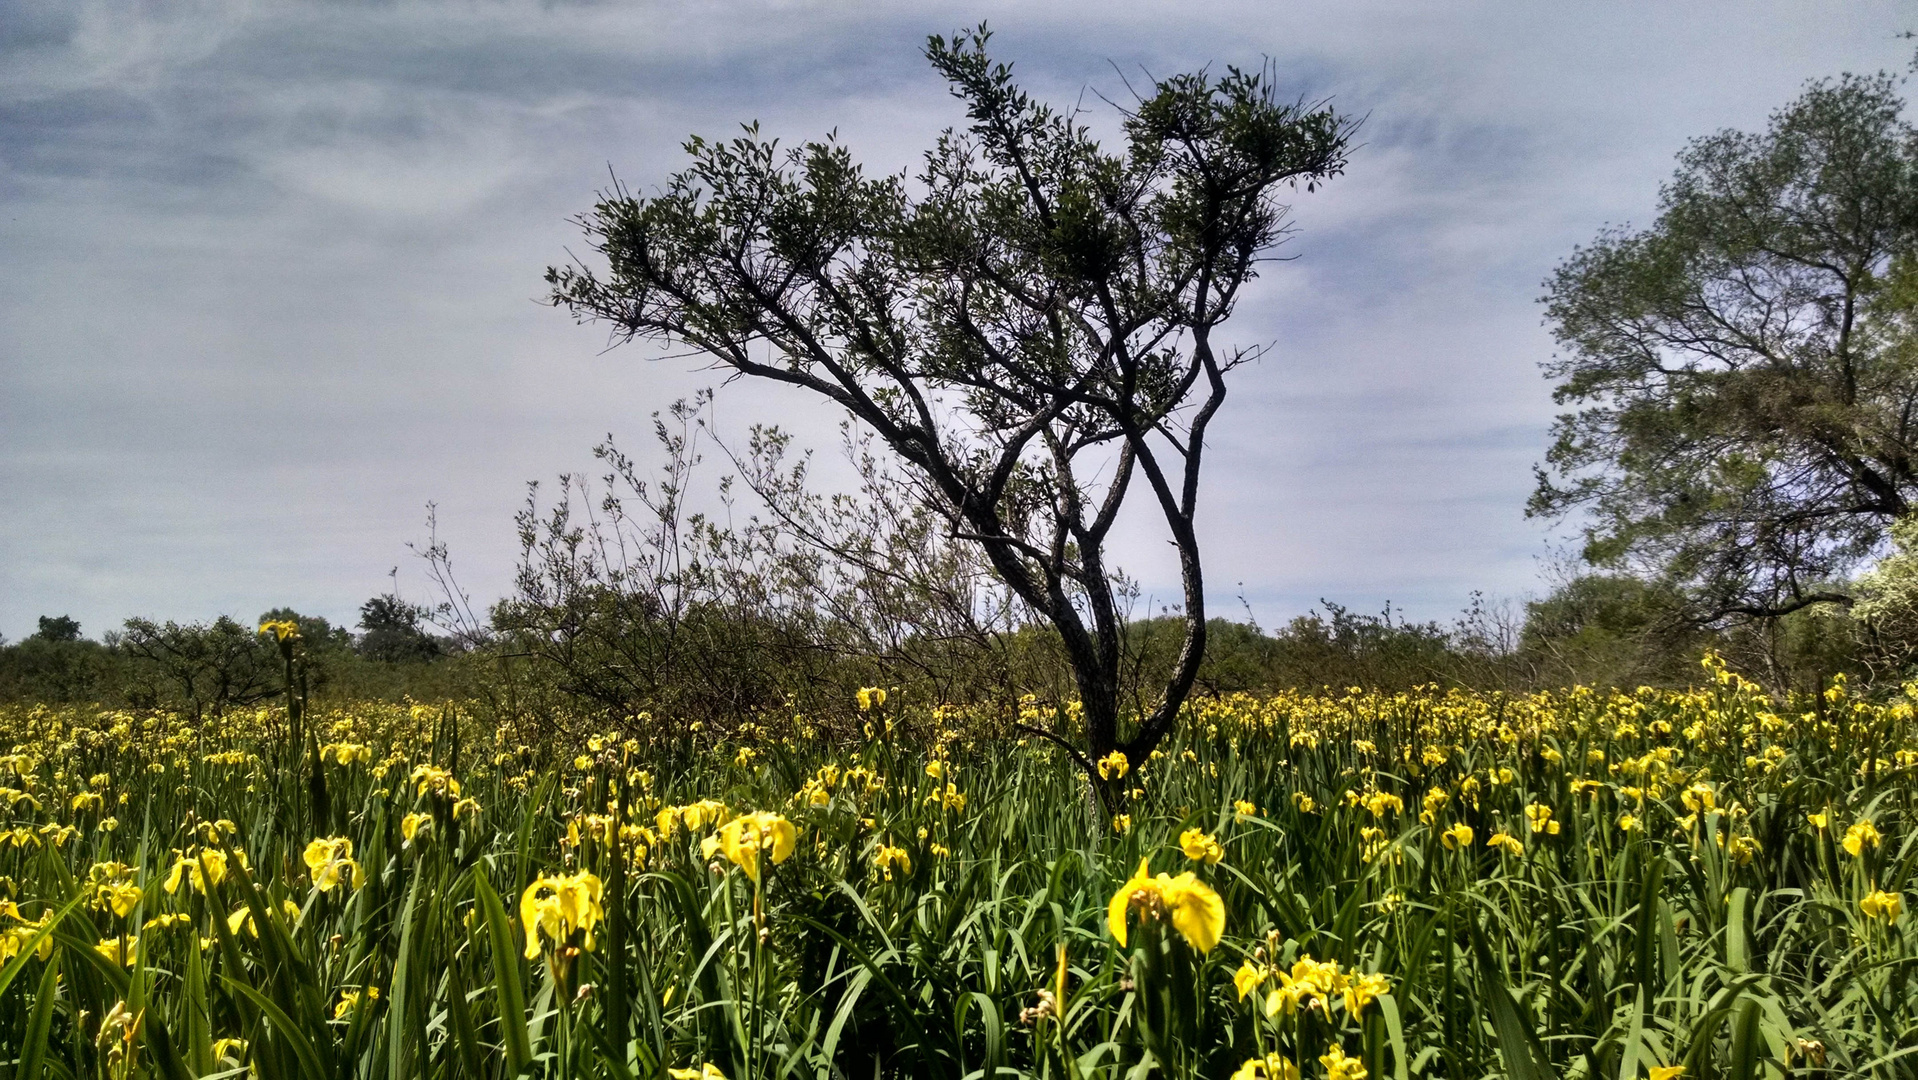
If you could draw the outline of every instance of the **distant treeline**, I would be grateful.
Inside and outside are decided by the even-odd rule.
[[[494,608],[488,624],[464,635],[435,633],[427,610],[385,595],[368,600],[353,631],[282,607],[259,619],[297,621],[308,693],[319,699],[490,699],[503,710],[669,717],[729,726],[786,709],[827,714],[844,708],[859,685],[905,686],[922,699],[973,703],[1071,700],[1071,670],[1050,632],[1031,626],[966,642],[911,635],[885,654],[864,653],[816,617],[803,625],[706,604],[668,613],[603,595],[596,609],[542,610],[534,621],[523,599]],[[1429,684],[1518,691],[1569,685],[1676,686],[1696,682],[1699,659],[1708,648],[1723,652],[1742,670],[1776,687],[1816,688],[1841,671],[1862,683],[1895,681],[1898,671],[1875,671],[1870,635],[1840,610],[1806,610],[1786,618],[1727,629],[1687,627],[1675,598],[1630,577],[1589,576],[1574,579],[1541,600],[1502,610],[1478,602],[1451,624],[1356,612],[1330,602],[1275,629],[1213,618],[1197,694],[1354,687],[1394,690]],[[280,655],[269,636],[231,618],[187,624],[134,619],[92,641],[70,617],[42,617],[38,633],[0,647],[0,700],[176,709],[196,715],[269,702],[284,692]],[[1129,623],[1125,647],[1139,687],[1175,660],[1182,623],[1169,615]]]
[[[285,692],[282,660],[271,636],[259,633],[258,624],[282,620],[297,622],[309,692],[320,696],[396,699],[408,696],[432,698],[458,694],[460,675],[453,661],[460,649],[452,640],[433,634],[424,622],[425,611],[389,595],[372,598],[363,607],[358,632],[285,608],[270,610],[249,626],[225,615],[209,622],[182,623],[135,618],[93,640],[83,636],[81,624],[67,616],[40,616],[36,632],[15,643],[0,643],[0,702],[92,703],[137,708],[167,708],[197,715],[265,702]]]

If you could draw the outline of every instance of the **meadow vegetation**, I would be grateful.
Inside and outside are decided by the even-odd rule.
[[[1104,760],[1094,780],[1016,723],[1073,725],[1075,712],[1026,700],[1023,714],[953,709],[866,687],[836,714],[773,716],[719,735],[701,725],[522,730],[474,704],[273,704],[190,721],[176,713],[51,706],[4,707],[0,1056],[17,1076],[687,1076],[1215,1077],[1904,1076],[1913,1070],[1912,948],[1902,910],[1916,861],[1909,821],[1918,743],[1911,696],[1865,700],[1838,680],[1821,695],[1777,698],[1711,659],[1696,690],[1509,694],[1445,691],[1231,694],[1194,700],[1175,736],[1138,768]],[[1121,812],[1104,818],[1087,785],[1109,785]]]

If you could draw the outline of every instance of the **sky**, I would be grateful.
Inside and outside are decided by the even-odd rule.
[[[433,599],[417,557],[430,503],[465,588],[482,603],[510,589],[526,482],[596,470],[590,448],[607,437],[646,452],[651,412],[721,379],[695,359],[659,359],[540,304],[543,271],[583,247],[572,223],[613,175],[643,193],[681,166],[688,134],[728,136],[749,119],[788,143],[836,131],[873,170],[901,170],[962,114],[919,54],[926,36],[991,22],[995,52],[1036,96],[1093,112],[1153,75],[1271,59],[1288,91],[1365,118],[1347,175],[1293,202],[1292,261],[1270,267],[1228,327],[1233,340],[1270,350],[1237,380],[1210,444],[1200,523],[1212,609],[1276,625],[1324,600],[1448,621],[1478,592],[1510,604],[1545,592],[1573,525],[1526,520],[1523,509],[1555,409],[1538,365],[1553,353],[1536,298],[1552,267],[1607,224],[1648,223],[1685,140],[1724,128],[1757,129],[1812,78],[1909,67],[1918,10],[1896,3],[1124,3],[398,2],[0,1],[0,634],[17,641],[44,615],[73,615],[93,637],[131,617],[248,619],[282,604],[351,625],[363,600],[394,587],[415,602]],[[736,384],[721,387],[713,422],[728,436],[774,421],[830,456],[838,416],[793,390]],[[1149,600],[1177,596],[1176,566],[1142,516],[1115,545]]]

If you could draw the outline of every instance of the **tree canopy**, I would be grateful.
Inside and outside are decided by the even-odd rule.
[[[81,628],[79,622],[69,616],[39,616],[38,621],[38,629],[34,636],[43,641],[58,642],[71,642],[81,640]]]
[[[986,30],[930,41],[925,54],[965,106],[968,126],[939,135],[917,175],[868,176],[835,138],[783,150],[752,127],[730,142],[690,140],[691,165],[647,199],[617,187],[580,221],[605,266],[549,269],[552,301],[581,319],[609,322],[617,338],[661,340],[709,354],[734,372],[803,388],[844,408],[907,465],[919,496],[958,538],[978,544],[1005,585],[1058,630],[1075,673],[1090,753],[1147,754],[1168,729],[1191,687],[1206,645],[1205,603],[1195,520],[1206,431],[1225,399],[1228,372],[1256,356],[1216,336],[1287,228],[1281,189],[1314,185],[1343,170],[1352,123],[1327,106],[1279,101],[1271,71],[1179,74],[1161,80],[1121,120],[1123,149],[1107,151],[1079,118],[1033,101],[987,53]],[[1180,655],[1130,738],[1120,738],[1123,601],[1104,546],[1134,481],[1143,481],[1180,558],[1185,626]]]
[[[1586,557],[1596,564],[1636,571],[1681,591],[1695,621],[1778,615],[1821,601],[1850,602],[1844,578],[1882,547],[1889,524],[1909,510],[1918,485],[1914,451],[1918,417],[1918,258],[1918,133],[1903,119],[1898,80],[1883,75],[1814,82],[1759,133],[1724,131],[1691,142],[1660,197],[1658,219],[1647,229],[1610,228],[1559,266],[1546,283],[1546,317],[1563,351],[1544,366],[1560,403],[1577,407],[1561,417],[1529,510],[1552,518],[1585,512]]]

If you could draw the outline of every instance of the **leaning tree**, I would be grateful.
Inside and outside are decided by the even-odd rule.
[[[1204,440],[1226,397],[1229,374],[1258,352],[1220,341],[1219,329],[1288,231],[1281,191],[1314,186],[1343,169],[1354,124],[1322,103],[1280,101],[1271,70],[1186,73],[1157,81],[1121,116],[1123,150],[1104,149],[1078,116],[1035,103],[987,53],[985,27],[965,35],[931,38],[924,53],[966,107],[967,126],[940,134],[916,175],[868,176],[836,138],[783,150],[752,126],[733,141],[690,140],[691,164],[647,198],[617,186],[578,220],[604,265],[548,269],[552,301],[581,320],[610,323],[617,340],[645,339],[704,352],[735,373],[798,386],[839,404],[895,453],[955,538],[978,544],[1005,585],[1056,629],[1072,666],[1083,717],[1083,742],[1049,731],[1084,769],[1115,750],[1138,762],[1167,734],[1192,687],[1207,640],[1197,515]],[[1127,724],[1121,715],[1125,605],[1106,546],[1126,498],[1142,480],[1180,558],[1184,632],[1178,660],[1150,708]]]

